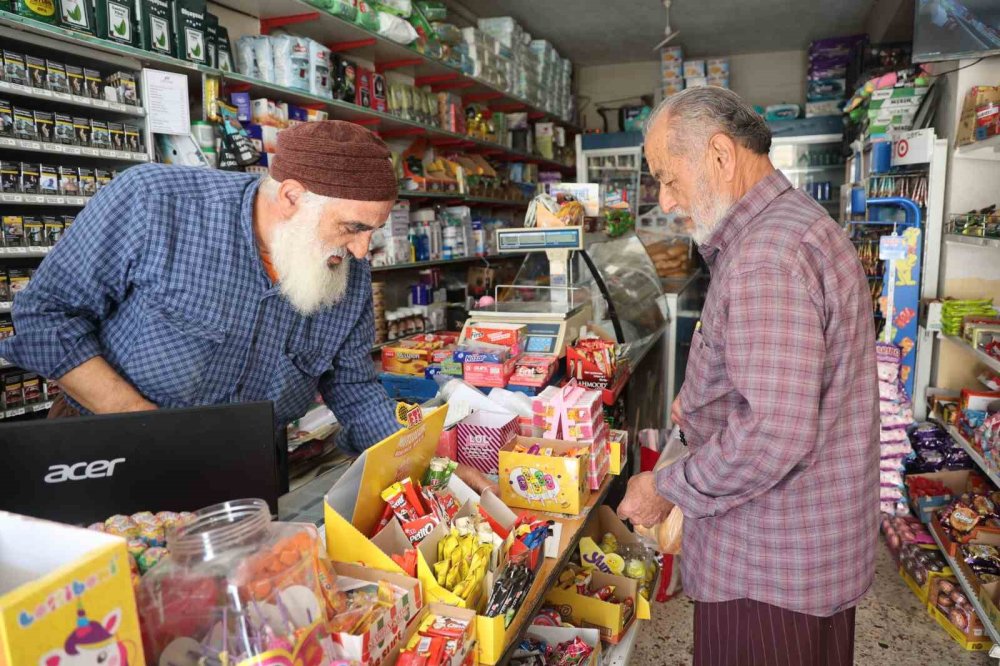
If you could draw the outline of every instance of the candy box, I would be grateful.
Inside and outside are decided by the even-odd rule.
[[[628,578],[594,570],[592,574],[592,588],[614,586],[614,593],[608,602],[595,597],[579,594],[575,588],[563,589],[555,586],[546,593],[545,600],[557,609],[564,621],[574,625],[595,628],[600,631],[602,640],[611,644],[618,644],[637,616],[646,615],[645,620],[649,617],[649,603],[639,596],[637,582]],[[637,610],[636,604],[640,604],[643,608]],[[631,607],[625,602],[631,601]]]
[[[501,363],[491,362],[463,362],[463,375],[466,382],[474,386],[483,387],[503,388],[507,385],[514,371],[515,363],[514,358]]]
[[[459,650],[448,661],[438,662],[441,666],[462,666],[475,664],[476,649],[474,649],[476,642],[475,624],[476,616],[475,611],[439,603],[432,603],[427,605],[416,619],[407,629],[400,644],[387,656],[383,664],[394,664],[399,661],[400,653],[417,640],[422,626],[432,617],[450,618],[458,620],[466,626],[459,641]]]
[[[458,363],[494,363],[498,364],[505,363],[511,358],[510,348],[497,345],[490,345],[484,344],[479,346],[474,346],[471,348],[463,348],[467,345],[461,345],[453,351],[451,356],[452,360]]]
[[[985,634],[985,630],[970,601],[954,577],[946,578],[942,577],[936,580],[931,589],[928,601],[928,612],[945,631],[965,649],[971,651],[987,650],[993,645]]]
[[[591,454],[588,469],[588,482],[592,491],[600,489],[601,485],[609,470],[610,464],[607,439],[609,428],[607,424],[602,422],[596,436],[591,440],[580,440],[580,444],[590,442]]]
[[[418,616],[423,605],[420,582],[416,579],[400,574],[390,573],[359,565],[334,562],[333,567],[338,576],[377,584],[382,579],[392,585],[397,595],[392,606],[385,609],[382,615],[368,630],[361,634],[331,631],[336,658],[356,661],[365,666],[379,663],[401,640],[411,620]]]
[[[553,356],[523,354],[517,360],[514,367],[514,372],[510,379],[509,383],[515,385],[541,387],[549,383],[555,372],[558,360]]]
[[[988,623],[998,630],[1000,630],[1000,582],[994,582],[981,585],[978,594],[978,598],[985,612],[982,618],[983,623]]]
[[[601,635],[599,630],[586,628],[564,627],[533,625],[528,628],[526,633],[527,637],[543,641],[550,646],[558,646],[578,638],[588,645],[593,651],[586,660],[579,662],[580,666],[598,666],[602,663],[601,652]]]
[[[500,496],[504,503],[511,507],[575,515],[585,506],[590,496],[590,487],[587,480],[589,454],[570,457],[563,455],[546,455],[515,452],[517,445],[529,448],[537,444],[541,449],[550,448],[556,454],[564,453],[581,448],[581,443],[558,440],[522,437],[518,435],[499,451],[499,477]]]
[[[513,414],[478,411],[467,417],[456,426],[458,446],[458,462],[471,466],[487,474],[497,473],[499,451],[515,437],[517,432],[517,422]]]
[[[598,339],[588,339],[579,341],[576,345],[567,347],[566,355],[567,363],[567,376],[584,383],[588,388],[607,388],[614,384],[618,374],[617,351],[614,343]]]
[[[520,324],[490,323],[477,323],[467,326],[463,332],[461,342],[469,341],[473,342],[478,341],[500,345],[519,350],[523,349],[527,333],[527,326]]]
[[[608,437],[609,457],[609,473],[613,475],[619,475],[626,468],[628,460],[628,446],[629,432],[622,430],[610,429]]]
[[[102,651],[118,656],[120,664],[143,664],[144,659],[135,600],[125,540],[106,534],[0,511],[0,664],[98,663]],[[66,653],[67,646],[75,650],[73,655]]]
[[[920,474],[906,475],[905,481],[909,503],[915,514],[923,523],[929,523],[936,511],[951,502],[953,498],[966,492],[974,490],[975,486],[974,479],[982,478],[968,470],[957,470]],[[936,488],[946,490],[946,494],[930,493],[930,489]]]

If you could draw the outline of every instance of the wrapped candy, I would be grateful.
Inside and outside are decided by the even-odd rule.
[[[137,557],[137,562],[140,573],[145,574],[163,559],[167,554],[166,548],[160,547],[150,547]]]

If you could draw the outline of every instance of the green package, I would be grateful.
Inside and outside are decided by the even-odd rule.
[[[355,19],[355,23],[370,31],[377,31],[379,26],[379,22],[377,10],[366,0],[358,0],[357,7],[357,14]]]
[[[415,3],[428,21],[444,21],[447,17],[447,6],[442,2],[422,1]]]
[[[13,12],[21,16],[53,24],[57,22],[55,0],[14,0],[11,6]]]
[[[91,4],[86,0],[59,0],[60,14],[60,25],[63,27],[91,34],[95,33],[95,26],[92,8]]]
[[[228,29],[220,25],[217,27],[216,42],[216,67],[225,72],[230,72],[235,71],[233,64]]]
[[[96,0],[96,11],[97,36],[101,38],[130,46],[136,46],[137,42],[134,18],[134,6],[130,1],[110,0]]]
[[[173,0],[173,14],[175,35],[176,57],[196,63],[207,64],[207,50],[205,42],[205,24],[206,0]]]
[[[174,41],[173,14],[170,0],[136,0],[136,9],[139,20],[139,46],[145,50],[171,56],[175,54]]]
[[[354,4],[349,0],[329,0],[326,8],[327,12],[342,19],[353,22],[356,19],[358,11]]]
[[[217,42],[219,23],[218,17],[211,13],[206,11],[205,16],[204,28],[205,36],[206,59],[208,67],[218,68],[217,59]]]

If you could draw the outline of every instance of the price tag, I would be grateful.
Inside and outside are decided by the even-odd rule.
[[[9,248],[12,254],[27,254],[27,250],[28,251],[26,247],[15,247],[13,248]]]
[[[43,411],[47,409],[51,408],[51,402],[47,402],[38,404],[32,406],[32,411],[35,412]]]
[[[45,254],[48,248],[41,246],[28,246],[27,251],[33,254]]]
[[[58,196],[54,198],[54,200],[55,204],[60,205],[65,205],[67,201],[68,200],[64,197]]]
[[[69,94],[60,92],[52,92],[52,97],[55,99],[68,102],[73,102],[73,96]]]
[[[25,408],[21,407],[16,409],[10,410],[7,411],[7,417],[9,418],[24,415],[25,413]]]
[[[18,203],[23,202],[23,196],[18,194],[3,194],[0,199],[5,202],[9,202]]]
[[[149,159],[148,155],[144,153],[133,153],[135,159],[139,161],[144,162],[148,161]]]
[[[906,259],[907,253],[907,242],[904,237],[896,235],[887,235],[881,237],[879,243],[879,259],[885,261],[893,261]]]
[[[24,143],[24,147],[29,150],[38,151],[42,151],[42,146],[40,142],[30,141],[26,141],[22,143]]]
[[[74,155],[81,155],[81,148],[74,146],[65,146],[63,151],[67,154]]]
[[[4,81],[0,81],[0,90],[8,90],[12,89],[13,86],[9,83]]]
[[[91,102],[93,106],[100,108],[110,108],[110,104],[108,101],[96,99],[92,99]]]
[[[25,199],[27,203],[35,203],[40,204],[46,202],[46,197],[41,195],[26,195]]]
[[[0,137],[0,145],[4,146],[13,147],[17,145],[17,143],[15,139],[7,137]]]
[[[52,92],[46,89],[37,88],[33,88],[32,91],[35,97],[51,97],[53,96]]]
[[[33,91],[33,89],[27,86],[20,84],[16,84],[12,83],[10,86],[11,90],[23,94],[31,94]]]
[[[99,153],[101,157],[110,158],[115,158],[119,157],[117,151],[110,150],[106,149],[100,149]]]
[[[80,149],[82,154],[84,155],[96,157],[100,156],[100,150],[93,148],[87,148],[85,147]]]
[[[9,311],[11,310],[12,306],[12,302],[0,302],[0,310]]]

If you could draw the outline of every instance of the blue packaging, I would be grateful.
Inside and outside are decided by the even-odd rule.
[[[509,360],[509,353],[506,349],[502,352],[489,352],[477,351],[457,350],[453,352],[453,361],[460,363],[470,362],[479,363],[504,363]]]
[[[242,123],[248,123],[251,119],[251,105],[250,94],[247,92],[235,92],[230,95],[231,104],[237,108],[237,112],[238,120]]]

